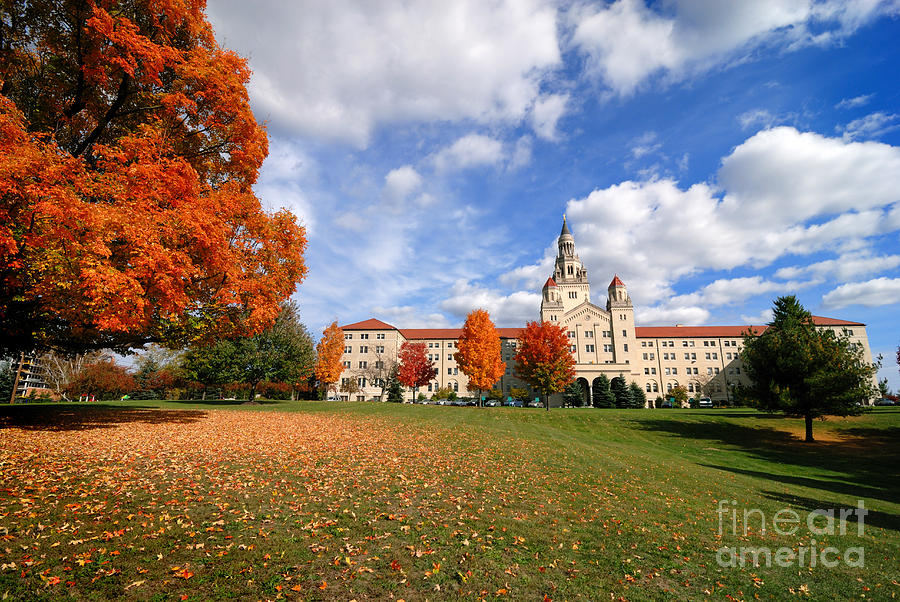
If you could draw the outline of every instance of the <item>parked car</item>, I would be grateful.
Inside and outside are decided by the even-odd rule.
[[[698,407],[703,408],[712,408],[713,406],[712,400],[708,397],[701,397],[698,402]]]
[[[670,409],[674,407],[674,406],[673,402],[669,401],[663,401],[660,405],[659,407],[663,409]]]
[[[484,402],[484,407],[496,407],[499,405],[497,401],[493,399],[489,399]]]
[[[540,408],[544,407],[544,403],[539,400],[532,400],[532,401],[527,402],[526,407],[533,408]]]
[[[522,401],[517,399],[512,399],[514,400],[508,400],[503,402],[503,405],[509,407],[523,407],[523,405]]]
[[[874,405],[879,406],[892,406],[896,405],[894,401],[890,399],[885,398],[881,398],[883,399],[877,400],[874,404]]]

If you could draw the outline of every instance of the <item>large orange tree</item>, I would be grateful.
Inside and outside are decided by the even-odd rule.
[[[322,337],[316,347],[316,361],[314,371],[317,380],[326,385],[326,390],[335,386],[343,370],[341,360],[344,350],[344,334],[336,321],[324,329]]]
[[[501,344],[499,334],[487,311],[482,309],[476,309],[468,314],[457,343],[458,351],[454,354],[460,370],[467,376],[470,389],[474,388],[479,391],[479,404],[482,391],[491,389],[504,373],[505,365],[501,358]]]
[[[575,374],[575,361],[570,351],[566,330],[563,326],[550,323],[550,322],[528,322],[517,342],[516,365],[516,374],[545,396],[545,406],[549,411],[549,395],[564,390],[567,385],[573,381]]]
[[[413,389],[413,400],[415,403],[418,393],[418,387],[427,385],[436,376],[437,372],[432,363],[427,357],[424,343],[414,343],[406,340],[401,346],[398,356],[399,363],[397,377],[400,383]]]
[[[250,75],[244,59],[219,47],[204,13],[205,0],[11,0],[0,2],[0,349],[129,347],[152,341],[174,344],[194,343],[210,337],[255,334],[274,323],[281,302],[291,295],[304,275],[305,231],[288,211],[266,212],[251,189],[267,151],[267,136],[251,112],[245,87]]]

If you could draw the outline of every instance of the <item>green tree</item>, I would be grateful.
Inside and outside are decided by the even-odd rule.
[[[612,392],[610,386],[610,381],[606,375],[602,374],[594,380],[592,393],[594,407],[599,408],[610,408],[615,407],[615,396]]]
[[[584,403],[584,393],[582,384],[578,381],[574,381],[566,387],[563,393],[563,397],[565,404],[575,407],[581,407]]]
[[[631,397],[628,386],[623,376],[617,376],[610,380],[610,388],[615,400],[615,407],[620,408],[627,408],[631,406]]]
[[[862,410],[860,406],[875,396],[877,389],[873,383],[876,367],[864,360],[862,349],[844,336],[839,336],[830,329],[817,329],[809,312],[803,308],[793,295],[775,299],[773,320],[765,331],[757,336],[749,332],[745,334],[742,358],[751,382],[748,393],[754,397],[761,409],[805,418],[805,441],[813,441],[812,419],[833,415],[843,416],[857,414]]]
[[[630,394],[633,408],[643,408],[646,406],[647,402],[646,394],[639,384],[633,381],[629,387]]]
[[[669,397],[674,399],[674,407],[680,408],[685,406],[684,405],[688,400],[688,393],[685,387],[680,384],[667,393]]]
[[[15,376],[15,371],[13,368],[12,361],[8,358],[2,358],[0,361],[0,402],[9,402],[12,398]]]
[[[205,400],[209,389],[239,380],[234,359],[236,352],[235,343],[228,340],[222,340],[213,344],[194,347],[187,350],[181,361],[181,369],[186,379],[199,383],[202,387],[201,399]]]
[[[393,403],[403,403],[403,397],[402,386],[397,375],[396,371],[391,374],[387,388],[387,401]]]

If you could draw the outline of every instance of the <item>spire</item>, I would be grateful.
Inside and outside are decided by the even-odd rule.
[[[564,218],[562,228],[560,235],[560,236],[567,235],[571,236],[571,232],[569,230],[567,226],[567,222],[565,214],[564,213]]]
[[[556,282],[554,281],[552,277],[549,277],[545,283],[543,288],[556,288],[557,286]]]
[[[610,284],[608,288],[613,288],[617,286],[625,287],[623,286],[625,286],[623,282],[619,279],[618,275],[616,274]]]

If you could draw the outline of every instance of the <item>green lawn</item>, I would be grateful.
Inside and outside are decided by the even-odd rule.
[[[0,594],[15,599],[247,599],[577,599],[782,599],[788,597],[889,599],[900,593],[900,469],[900,411],[880,407],[860,417],[815,422],[816,444],[802,443],[802,422],[745,410],[636,410],[468,408],[359,403],[272,402],[249,406],[231,402],[131,402],[91,405],[35,405],[4,407],[0,416]],[[811,533],[805,521],[812,509],[854,509],[861,499],[868,512],[861,537],[855,515],[848,516],[845,533]],[[723,547],[784,549],[781,567],[776,562],[726,566]],[[802,522],[793,534],[777,534],[772,519],[791,508]],[[816,549],[817,563],[811,567],[809,548]]]

